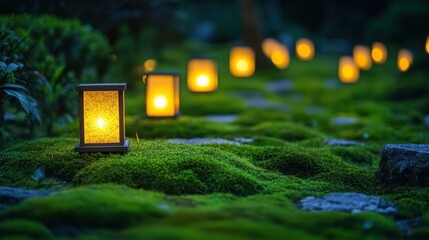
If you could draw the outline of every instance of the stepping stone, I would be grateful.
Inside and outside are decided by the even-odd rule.
[[[249,138],[245,138],[239,137],[241,138],[234,138],[234,141],[241,143],[249,143],[253,142],[253,139]]]
[[[429,115],[425,115],[424,118],[424,124],[429,125]]]
[[[232,114],[230,115],[210,115],[206,116],[207,120],[211,122],[220,123],[230,123],[234,122],[237,118],[239,116]]]
[[[38,190],[19,188],[10,187],[4,186],[0,186],[0,205],[11,205],[16,204],[25,199],[38,197],[42,197],[50,195],[55,191],[45,190]]]
[[[182,144],[198,145],[205,144],[222,144],[241,145],[241,143],[237,141],[234,141],[221,138],[198,138],[186,139],[178,138],[174,138],[172,139],[168,139],[168,142]]]
[[[342,86],[339,80],[338,79],[330,78],[332,79],[327,79],[325,83],[326,90],[327,89],[337,89],[342,87]]]
[[[293,82],[290,80],[277,80],[275,81],[269,82],[266,86],[266,90],[273,93],[279,94],[288,92],[292,90],[293,88]]]
[[[328,139],[323,142],[326,144],[332,146],[360,146],[364,147],[365,145],[364,143],[352,140],[340,139]]]
[[[360,193],[348,192],[341,192],[337,193],[333,193],[327,194],[319,198],[318,197],[310,196],[304,198],[300,200],[300,206],[303,210],[315,212],[320,211],[345,212],[357,213],[365,211],[372,211],[384,214],[393,214],[397,212],[397,208],[393,203],[383,199],[375,196],[371,196]]]
[[[388,186],[403,186],[407,185],[416,186],[429,186],[429,144],[389,144],[384,146],[382,151],[380,164],[378,169],[376,175],[381,184]]]
[[[258,92],[246,91],[237,91],[232,93],[232,96],[243,98],[245,101],[247,106],[250,107],[264,109],[276,109],[286,111],[290,110],[289,105],[282,103],[274,102],[264,99],[262,95]]]
[[[331,119],[331,124],[336,125],[344,126],[347,125],[353,125],[357,123],[358,123],[358,119],[353,117],[336,117]]]

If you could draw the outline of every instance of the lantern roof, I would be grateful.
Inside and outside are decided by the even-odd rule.
[[[79,91],[98,91],[113,90],[122,91],[126,90],[127,86],[127,84],[125,83],[101,83],[97,84],[80,84],[76,86],[76,90]]]

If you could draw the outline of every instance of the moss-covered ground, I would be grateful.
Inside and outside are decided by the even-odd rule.
[[[273,68],[259,71],[252,77],[239,79],[231,76],[228,71],[228,46],[207,46],[199,44],[185,44],[165,49],[158,63],[158,69],[178,70],[181,74],[181,116],[177,119],[150,120],[143,117],[144,107],[144,87],[141,81],[129,81],[121,78],[123,68],[120,55],[109,73],[112,82],[128,81],[129,87],[126,94],[126,134],[131,143],[130,152],[124,155],[112,154],[78,154],[72,150],[78,142],[78,123],[72,124],[67,131],[57,129],[58,137],[24,141],[0,151],[0,185],[59,190],[49,197],[30,199],[0,210],[0,237],[19,239],[308,239],[426,239],[429,235],[429,188],[415,187],[384,188],[375,178],[382,146],[387,143],[429,143],[429,127],[424,124],[424,115],[429,114],[428,73],[417,67],[401,75],[396,69],[393,55],[385,65],[376,65],[369,71],[361,73],[360,81],[356,84],[328,88],[327,83],[336,78],[338,55],[318,55],[311,62],[302,62],[292,58],[289,68],[281,71]],[[297,203],[301,197],[342,191],[359,192],[382,197],[398,205],[398,214],[393,217],[370,212],[356,214],[327,212],[311,213],[300,210]],[[210,94],[191,94],[186,88],[186,59],[196,53],[206,53],[219,61],[219,90]],[[253,142],[240,145],[189,145],[169,143],[167,138],[191,138],[196,137],[219,137],[229,139],[240,137],[253,138]],[[288,110],[255,108],[246,104],[246,100],[236,92],[260,93],[267,100],[288,105]],[[271,93],[265,89],[268,82],[286,78],[293,82],[292,91],[281,94]],[[418,219],[421,224],[406,237],[396,223],[397,219]],[[364,142],[365,146],[328,146],[323,142],[329,138],[341,138]],[[205,116],[214,114],[237,114],[237,119],[231,123],[210,123]],[[332,119],[336,117],[354,117],[358,122],[350,125],[334,125]],[[31,175],[36,169],[43,166],[47,176],[39,181],[32,180]]]

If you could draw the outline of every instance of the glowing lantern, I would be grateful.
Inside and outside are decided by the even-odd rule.
[[[352,57],[345,56],[340,58],[339,62],[339,66],[338,73],[340,81],[344,83],[353,83],[357,81],[359,77],[359,70],[357,66],[355,64]]]
[[[240,77],[247,77],[252,76],[255,70],[255,55],[253,49],[249,47],[235,47],[231,49],[230,54],[230,71],[233,76]]]
[[[426,39],[426,42],[425,46],[426,52],[427,53],[429,54],[429,34]]]
[[[296,42],[296,54],[299,59],[306,61],[311,60],[314,56],[315,51],[313,42],[310,39],[302,38]]]
[[[217,89],[218,81],[218,75],[217,64],[214,60],[205,58],[193,58],[188,63],[187,84],[190,91],[195,92],[212,92]]]
[[[413,59],[412,53],[408,50],[404,49],[400,49],[398,53],[397,63],[398,69],[402,72],[404,72],[408,70],[412,63]]]
[[[145,74],[146,88],[146,115],[149,117],[177,117],[179,113],[179,75],[175,72],[149,72]]]
[[[276,46],[270,57],[271,60],[277,68],[281,69],[285,69],[289,64],[290,58],[289,51],[286,46],[280,44]]]
[[[156,67],[157,63],[155,59],[147,59],[146,61],[145,59],[144,65],[143,63],[145,72],[147,72],[154,71]]]
[[[372,48],[371,55],[374,62],[379,64],[385,62],[387,58],[387,50],[384,44],[379,42],[374,42],[372,46]]]
[[[368,47],[360,45],[356,45],[353,50],[353,58],[355,63],[357,67],[364,70],[368,70],[372,67],[372,63],[370,50]]]
[[[262,43],[262,49],[265,55],[270,58],[272,53],[273,53],[275,49],[280,43],[275,39],[271,38],[266,38]]]
[[[80,143],[74,148],[78,152],[120,152],[124,153],[128,151],[129,145],[129,141],[125,139],[124,106],[124,92],[126,88],[126,83],[118,83],[114,84],[79,84],[76,88],[79,93],[80,135]]]

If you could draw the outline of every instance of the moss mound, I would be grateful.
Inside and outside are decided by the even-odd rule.
[[[314,138],[320,138],[324,136],[324,135],[316,130],[312,129],[306,127],[301,125],[288,122],[263,122],[259,124],[250,128],[248,133],[258,136],[272,137],[281,139],[289,141],[299,141]]]

